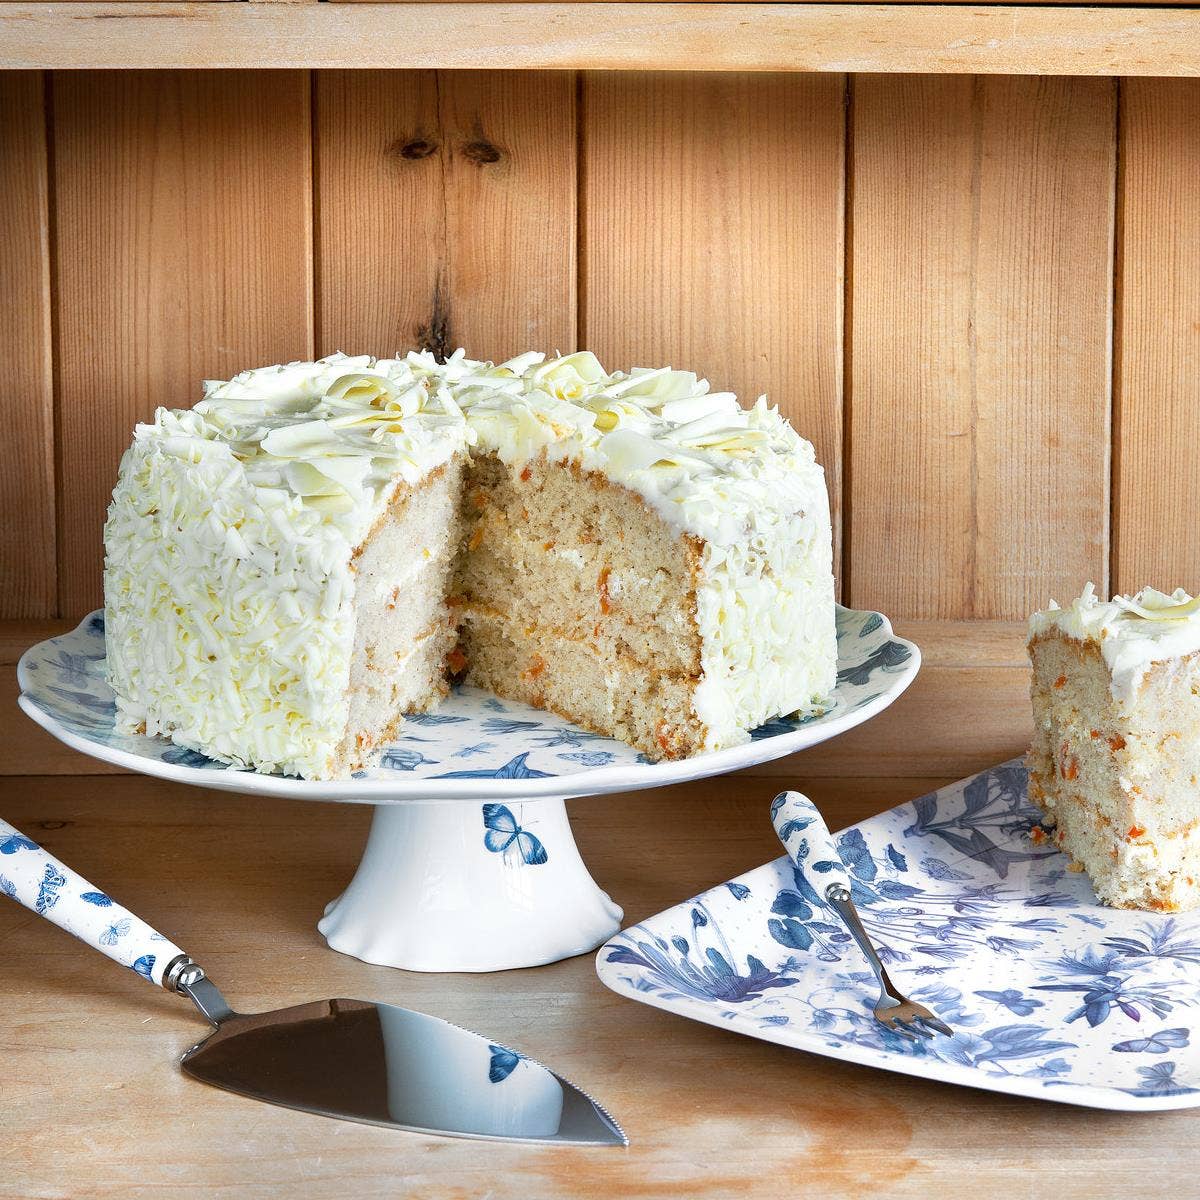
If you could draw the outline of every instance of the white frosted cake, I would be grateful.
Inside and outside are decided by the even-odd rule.
[[[227,382],[207,382],[204,399],[191,410],[159,410],[125,455],[106,526],[105,604],[109,671],[123,729],[158,734],[231,764],[316,778],[340,778],[368,764],[408,713],[434,707],[455,675],[629,742],[657,760],[735,745],[771,716],[821,711],[834,687],[836,650],[828,497],[812,448],[762,399],[749,410],[688,372],[660,369],[608,374],[589,352],[552,360],[531,353],[498,365],[467,360],[461,351],[442,364],[425,352],[387,360],[343,356],[248,371]]]
[[[1179,911],[1200,904],[1200,601],[1179,590],[1170,596],[1152,589],[1102,602],[1091,585],[1066,609],[1053,605],[1031,617],[1029,649],[1033,667],[1034,742],[1030,755],[1030,797],[1054,826],[1054,840],[1089,876],[1100,900],[1115,907]]]

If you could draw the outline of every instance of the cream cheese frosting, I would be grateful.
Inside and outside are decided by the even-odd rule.
[[[391,359],[341,355],[246,371],[227,381],[207,381],[202,400],[191,410],[158,410],[152,424],[139,425],[124,459],[105,531],[109,669],[123,726],[159,733],[238,765],[311,774],[322,769],[346,722],[345,688],[353,639],[353,554],[395,492],[476,445],[513,467],[540,456],[596,471],[636,493],[672,527],[704,540],[698,610],[704,678],[694,700],[714,750],[746,739],[745,730],[787,710],[818,711],[833,689],[836,655],[830,524],[824,477],[811,446],[762,397],[749,409],[690,372],[661,368],[608,373],[590,351],[552,358],[533,352],[498,364],[469,360],[461,349],[442,364],[426,351]],[[155,724],[158,711],[172,712],[170,727]]]
[[[1125,706],[1133,703],[1148,669],[1155,663],[1200,651],[1200,600],[1180,588],[1168,595],[1149,586],[1132,596],[1118,595],[1105,603],[1096,594],[1094,584],[1089,582],[1079,597],[1064,608],[1052,600],[1048,608],[1032,614],[1029,624],[1030,638],[1055,630],[1077,640],[1096,642],[1109,669],[1113,699]]]

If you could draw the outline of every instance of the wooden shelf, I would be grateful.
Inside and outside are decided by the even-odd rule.
[[[1191,8],[727,3],[476,3],[282,4],[274,2],[217,3],[184,1],[153,3],[5,3],[0,6],[0,68],[461,68],[853,72],[1183,76],[1200,74],[1200,11]]]

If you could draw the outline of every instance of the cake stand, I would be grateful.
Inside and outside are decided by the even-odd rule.
[[[376,768],[340,782],[310,781],[233,769],[163,739],[117,733],[113,696],[106,683],[103,613],[94,613],[71,632],[33,646],[18,665],[21,707],[34,721],[69,746],[108,763],[174,782],[240,793],[375,805],[364,857],[346,890],[329,904],[317,926],[332,948],[372,963],[425,971],[489,971],[547,963],[594,949],[618,930],[622,912],[593,881],[575,846],[564,803],[567,799],[678,783],[749,767],[814,745],[872,718],[900,695],[915,676],[921,659],[916,645],[895,636],[887,620],[879,613],[838,609],[838,682],[830,709],[819,718],[775,720],[755,731],[748,744],[680,761],[653,764],[627,745],[592,734],[545,712],[465,687],[454,691],[436,712],[411,716]]]

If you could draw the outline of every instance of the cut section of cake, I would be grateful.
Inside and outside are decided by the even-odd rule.
[[[236,765],[319,778],[341,777],[368,764],[407,713],[436,705],[453,675],[629,742],[655,761],[736,745],[772,716],[820,712],[834,689],[836,662],[830,523],[824,476],[811,447],[762,399],[749,410],[689,372],[660,369],[608,374],[588,352],[550,360],[532,353],[496,366],[469,360],[460,351],[442,364],[425,352],[391,360],[341,357],[246,372],[227,383],[207,384],[205,399],[191,411],[160,411],[126,454],[106,529],[106,601],[110,675],[123,727],[143,729]]]
[[[1029,647],[1033,670],[1032,692],[1035,732],[1029,759],[1029,796],[1054,827],[1053,840],[1089,875],[1099,900],[1114,907],[1178,911],[1200,904],[1200,601],[1179,590],[1170,596],[1150,588],[1103,603],[1090,586],[1066,609],[1053,605],[1031,617]]]

